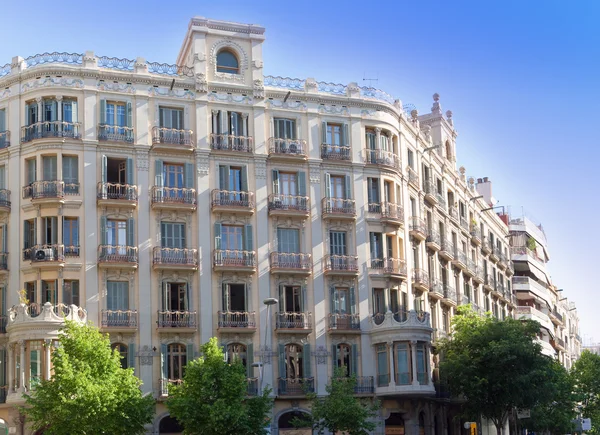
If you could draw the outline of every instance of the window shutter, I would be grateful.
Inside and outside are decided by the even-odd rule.
[[[5,189],[6,187],[6,171],[5,166],[0,166],[0,189]]]
[[[158,187],[163,187],[163,164],[162,160],[156,160],[155,163],[155,185]]]
[[[355,289],[354,287],[350,287],[349,290],[350,306],[351,314],[356,314],[356,300]]]
[[[1,304],[0,311],[1,315],[5,315],[7,313],[6,300],[6,288],[5,286],[0,288],[1,296]],[[0,369],[0,373],[2,373],[2,369]],[[0,384],[0,385],[4,385],[2,384]]]
[[[303,346],[303,377],[306,378],[310,378],[312,377],[311,372],[311,355],[310,344],[306,344],[304,345]]]
[[[351,356],[351,374],[356,376],[358,373],[358,345],[354,344],[352,345]]]
[[[321,126],[322,132],[322,144],[327,144],[327,124],[326,122],[322,122],[322,128]],[[332,145],[334,144],[329,144]]]
[[[273,193],[273,194],[278,195],[279,193],[279,171],[277,170],[272,170]]]
[[[219,110],[220,117],[219,115],[220,123],[220,134],[225,135],[229,134],[228,133],[228,120],[229,122],[228,112],[226,111],[221,110],[220,112]]]
[[[188,364],[195,359],[194,350],[194,344],[192,343],[186,345],[186,365]]]
[[[279,344],[279,365],[278,369],[279,373],[279,378],[283,379],[287,378],[286,367],[285,344]],[[279,382],[279,394],[282,394],[286,392],[286,382]]]
[[[328,173],[326,173],[325,176],[326,193],[326,197],[329,198],[331,197],[331,175]]]
[[[28,102],[25,106],[25,116],[24,118],[26,122],[26,125],[31,125],[30,108],[31,106]]]
[[[219,168],[219,179],[220,189],[223,190],[229,190],[229,166],[225,165],[220,165]]]
[[[127,158],[126,163],[126,182],[129,186],[134,184],[134,180],[133,159],[131,158]]]
[[[338,345],[334,344],[332,346],[332,376],[335,376],[335,371],[337,367],[337,346]]]
[[[126,228],[127,247],[128,246],[132,247],[135,246],[134,235],[134,219],[132,218],[128,218]]]
[[[349,131],[348,124],[344,123],[346,124],[343,124],[342,133],[343,136],[342,143],[343,146],[349,146]]]
[[[281,312],[285,312],[285,289],[283,285],[280,285],[279,288],[279,311]]]
[[[307,311],[308,313],[307,291],[307,290],[306,286],[302,286],[301,288],[302,304],[302,311],[306,313]]]
[[[128,346],[128,366],[129,368],[133,368],[135,372],[135,365],[136,360],[135,355],[135,344],[131,342]]]
[[[241,190],[247,193],[248,189],[248,170],[247,166],[243,166],[241,170]]]
[[[100,124],[106,124],[106,100],[102,99],[101,101],[100,99]]]
[[[194,182],[194,164],[192,163],[185,163],[184,168],[185,187],[188,188],[194,188],[195,183]]]
[[[215,248],[216,250],[220,250],[221,248],[221,227],[222,229],[221,223],[216,223],[214,224],[215,238]]]
[[[330,286],[330,312],[331,314],[335,314],[336,313],[335,306],[335,286]]]
[[[78,122],[78,105],[77,100],[74,100],[70,102],[71,106],[71,122],[76,123]],[[65,103],[63,103],[63,110],[64,112]],[[64,121],[64,116],[63,119]]]
[[[58,224],[58,218],[56,217],[52,217],[50,221],[51,223],[51,238],[48,242],[48,240],[45,241],[53,245],[57,244],[58,242],[58,230],[57,232]]]
[[[127,127],[131,127],[133,126],[132,117],[132,106],[131,102],[127,102],[126,105],[126,117]]]
[[[304,171],[300,171],[299,173],[298,171],[298,190],[299,196],[305,196],[307,195],[306,190],[306,174]]]
[[[226,312],[229,308],[229,292],[227,286],[227,284],[223,283],[222,286],[222,310]]]
[[[35,217],[33,220],[33,240],[30,242],[34,245],[37,244],[37,220]]]
[[[106,155],[102,155],[101,172],[101,181],[102,183],[106,183],[107,181],[107,157]]]
[[[345,199],[352,199],[352,192],[351,177],[348,175],[346,175],[345,178]]]
[[[4,349],[0,349],[0,363],[2,364],[2,368],[0,370],[0,383],[3,387],[7,384],[6,379],[6,371],[5,369],[7,366],[8,361],[6,359],[6,350]]]
[[[161,375],[163,380],[167,380],[168,378],[168,349],[167,344],[161,344]],[[166,385],[163,385],[163,390],[167,389]]]
[[[248,224],[246,224],[244,230],[244,245],[245,243],[244,249],[247,251],[253,251],[253,238],[252,225]]]
[[[79,291],[79,282],[78,280],[76,281],[71,281],[71,303],[77,306],[80,306]]]
[[[253,343],[249,343],[247,347],[246,351],[246,355],[247,377],[252,379],[253,375],[253,368],[254,358]]]
[[[2,245],[1,247],[2,251],[0,252],[6,253],[7,251],[7,239],[8,235],[7,230],[7,224],[3,224],[1,230],[2,228]]]
[[[24,221],[24,227],[23,225],[24,235],[24,239],[23,237],[24,243],[24,249],[30,248],[32,246],[29,238],[30,226],[30,222],[28,221]]]
[[[5,110],[0,110],[0,132],[5,131],[6,129]]]
[[[100,244],[102,245],[106,245],[107,243],[107,220],[106,216],[101,216],[100,221]]]

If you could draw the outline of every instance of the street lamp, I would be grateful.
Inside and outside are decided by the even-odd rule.
[[[279,301],[275,298],[268,298],[262,301],[266,308],[265,336],[264,345],[264,350],[260,354],[260,362],[252,364],[254,366],[259,368],[259,389],[262,395],[263,391],[264,355],[267,350],[268,346],[267,347],[268,332],[270,328],[270,306],[278,304]]]

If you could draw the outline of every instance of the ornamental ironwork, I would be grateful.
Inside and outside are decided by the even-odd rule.
[[[163,63],[155,62],[146,62],[148,68],[148,72],[153,74],[164,75],[173,77],[178,76],[182,76],[193,77],[195,76],[193,67],[182,66],[180,65]]]
[[[28,57],[24,60],[28,68],[29,67],[33,67],[37,65],[52,63],[59,63],[71,65],[82,65],[83,54],[75,53],[58,52],[48,53],[47,52],[42,54],[38,54]]]
[[[264,85],[267,86],[282,88],[296,90],[304,90],[305,84],[305,79],[300,79],[287,77],[275,76],[264,76]]]
[[[130,59],[113,57],[103,56],[98,56],[97,59],[99,68],[113,69],[121,71],[134,71],[134,67],[135,61]]]

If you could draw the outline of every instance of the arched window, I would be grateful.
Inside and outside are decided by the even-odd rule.
[[[247,365],[247,350],[245,345],[235,343],[227,345],[227,362],[232,363],[235,361],[241,361],[245,368]]]
[[[453,160],[452,155],[452,148],[450,142],[451,141],[446,141],[445,145],[446,157],[449,160]]]
[[[336,367],[343,369],[344,376],[349,377],[353,373],[352,362],[352,349],[350,345],[342,343],[335,346],[335,352],[334,356],[335,358],[334,362]]]
[[[304,430],[311,428],[296,428],[291,422],[296,418],[303,418],[305,415],[305,413],[298,411],[291,411],[283,414],[279,417],[278,422],[279,434],[290,432],[295,434],[298,433],[304,434]],[[310,430],[306,433],[312,433]]]
[[[217,72],[227,73],[232,74],[239,74],[239,63],[237,58],[235,54],[229,50],[225,49],[220,51],[217,55]]]
[[[299,379],[303,378],[303,348],[301,345],[293,344],[289,344],[285,346],[285,358],[286,372],[285,377],[288,379]]]
[[[121,343],[113,343],[111,346],[112,349],[116,349],[119,353],[121,358],[121,367],[124,369],[128,368],[128,348],[125,344]]]
[[[184,369],[187,362],[186,351],[185,345],[176,343],[174,344],[170,344],[167,349],[167,371],[169,380],[178,380],[183,379]]]

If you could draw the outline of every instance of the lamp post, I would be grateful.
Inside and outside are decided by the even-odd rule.
[[[263,393],[264,365],[264,355],[267,350],[268,338],[268,334],[270,327],[270,306],[278,304],[279,301],[275,298],[268,298],[263,301],[263,303],[266,307],[265,335],[264,346],[264,350],[260,354],[260,362],[253,364],[255,366],[259,368],[259,389],[261,394]]]

